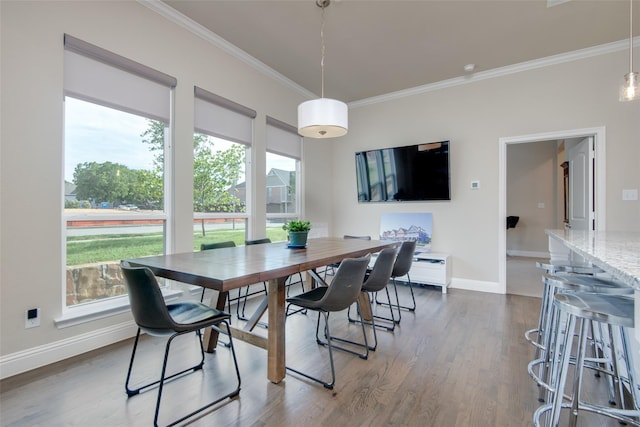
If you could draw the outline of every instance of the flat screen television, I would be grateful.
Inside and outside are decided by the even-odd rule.
[[[441,141],[407,146],[372,150],[355,153],[357,180],[358,202],[418,201],[450,200],[450,180],[449,141]]]

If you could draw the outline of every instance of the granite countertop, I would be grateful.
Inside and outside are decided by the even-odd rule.
[[[560,230],[545,230],[550,237],[560,240],[566,247],[583,257],[588,261],[610,273],[616,278],[640,290],[640,232],[606,231]]]

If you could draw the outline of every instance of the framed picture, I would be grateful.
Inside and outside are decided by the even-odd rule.
[[[388,213],[381,216],[380,231],[380,240],[387,240],[401,241],[410,240],[414,240],[417,242],[416,249],[416,253],[421,252],[431,252],[432,222],[432,213]]]

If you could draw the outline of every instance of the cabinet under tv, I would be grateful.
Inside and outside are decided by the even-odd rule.
[[[451,280],[451,272],[452,268],[451,255],[444,253],[423,252],[417,254],[414,258],[409,274],[409,276],[413,285],[422,285],[437,286],[441,288],[442,293],[446,293]],[[406,276],[396,279],[397,282],[402,282],[407,280]]]

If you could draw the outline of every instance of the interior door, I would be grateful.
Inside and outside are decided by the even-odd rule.
[[[593,230],[595,226],[594,195],[594,187],[593,183],[594,171],[594,137],[587,137],[569,145],[566,148],[566,159],[569,164],[569,184],[568,211],[569,215],[566,227],[579,230]]]

